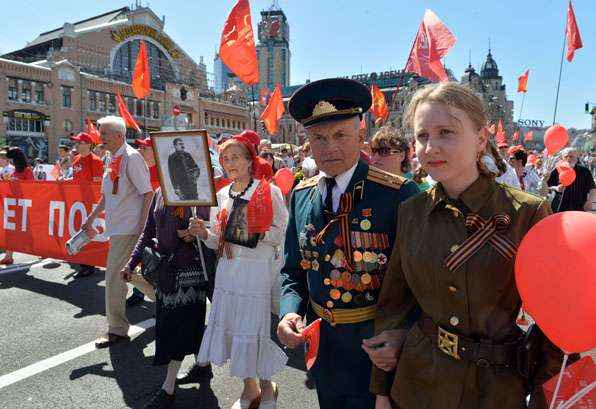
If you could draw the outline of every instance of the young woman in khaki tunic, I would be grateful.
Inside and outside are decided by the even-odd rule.
[[[551,213],[548,203],[541,198],[495,182],[494,157],[499,154],[490,146],[482,102],[469,90],[452,82],[428,86],[417,92],[410,104],[405,120],[414,133],[417,155],[423,167],[438,183],[431,189],[403,203],[399,211],[397,238],[379,300],[375,324],[376,336],[362,344],[374,363],[370,390],[377,395],[377,408],[426,409],[512,409],[527,408],[526,397],[531,394],[530,408],[546,408],[541,384],[559,371],[562,353],[546,340],[535,350],[538,358],[532,375],[524,378],[518,370],[518,348],[524,335],[515,322],[522,303],[514,279],[514,263],[517,247],[528,230],[536,223]]]

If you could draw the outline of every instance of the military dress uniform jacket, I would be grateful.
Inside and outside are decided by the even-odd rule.
[[[307,321],[311,322],[318,318],[311,301],[323,308],[328,315],[321,325],[321,337],[317,360],[311,371],[318,386],[325,385],[327,392],[339,395],[369,395],[368,387],[370,376],[371,362],[361,347],[362,340],[372,336],[374,311],[383,278],[395,237],[396,216],[399,203],[419,192],[416,184],[401,177],[372,168],[360,160],[345,191],[353,197],[353,207],[343,219],[349,226],[349,237],[353,259],[353,271],[348,268],[348,260],[339,222],[332,224],[322,235],[322,241],[317,241],[317,237],[324,229],[327,223],[322,196],[315,177],[302,182],[295,187],[290,206],[290,216],[285,245],[285,265],[282,271],[283,282],[280,303],[280,317],[292,312],[307,316]],[[333,311],[367,308],[373,312],[370,318],[365,321],[351,324],[334,322]]]
[[[446,265],[447,257],[456,252],[470,236],[475,228],[465,223],[470,215],[479,215],[485,224],[497,215],[507,215],[510,221],[503,219],[496,233],[517,246],[528,230],[540,220],[551,214],[549,204],[541,198],[495,182],[486,176],[481,176],[456,201],[450,200],[440,184],[402,204],[399,211],[396,241],[379,300],[375,322],[375,333],[404,326],[409,310],[418,307],[422,309],[422,315],[450,333],[489,343],[502,344],[519,339],[522,334],[515,321],[521,306],[521,300],[515,285],[514,268],[515,251],[509,259],[497,251],[493,242],[487,242],[457,268],[450,270]],[[387,373],[375,367],[372,374],[371,392],[391,396],[400,409],[517,409],[526,407],[525,398],[531,388],[535,386],[536,407],[545,407],[540,385],[560,371],[562,353],[548,341],[543,345],[535,378],[525,381],[517,372],[515,367],[489,366],[448,355],[439,348],[438,337],[433,340],[418,322],[410,330],[403,345],[395,373]],[[461,346],[456,350],[462,354]]]

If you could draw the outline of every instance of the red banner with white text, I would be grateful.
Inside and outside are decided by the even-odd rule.
[[[108,248],[107,239],[104,235],[106,222],[101,217],[96,219],[94,226],[98,233],[94,238],[81,252],[74,256],[69,256],[66,251],[65,244],[79,230],[81,225],[100,198],[100,184],[79,185],[66,182],[44,181],[1,181],[0,186],[0,248],[77,263],[105,267]]]

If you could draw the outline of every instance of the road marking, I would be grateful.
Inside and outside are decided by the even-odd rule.
[[[0,389],[25,379],[62,364],[97,350],[94,341],[88,343],[33,364],[0,377]],[[135,325],[131,325],[128,334],[131,338],[139,335],[149,328],[155,326],[155,318],[150,318]]]

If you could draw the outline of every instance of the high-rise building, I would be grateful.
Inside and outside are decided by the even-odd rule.
[[[259,89],[267,89],[272,91],[278,82],[283,87],[290,85],[290,59],[291,55],[289,45],[289,27],[286,16],[282,10],[273,6],[271,9],[261,12],[261,20],[258,26],[258,35],[257,56],[259,64]]]
[[[216,94],[220,94],[229,88],[229,78],[233,74],[229,68],[224,64],[217,52],[214,59],[214,73],[215,79],[214,90]]]

